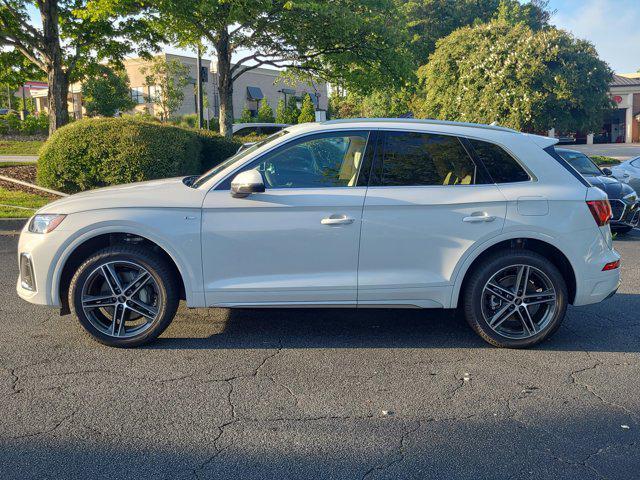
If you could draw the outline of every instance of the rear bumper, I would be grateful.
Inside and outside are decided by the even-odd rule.
[[[595,278],[587,279],[581,281],[577,290],[574,302],[575,306],[587,305],[597,303],[609,298],[615,294],[619,287],[621,282],[620,268],[603,272]]]

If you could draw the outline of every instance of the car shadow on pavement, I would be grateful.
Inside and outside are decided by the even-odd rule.
[[[317,349],[328,348],[473,348],[477,349],[492,348],[478,337],[466,323],[460,312],[443,310],[341,309],[204,309],[192,312],[181,309],[172,326],[155,342],[143,348],[156,349],[246,349],[285,348]],[[552,337],[534,348],[540,350],[630,352],[640,352],[640,294],[619,294],[604,302],[591,306],[570,308],[562,326]]]

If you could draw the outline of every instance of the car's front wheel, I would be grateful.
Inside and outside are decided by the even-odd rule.
[[[69,292],[69,303],[73,312],[86,331],[96,340],[106,345],[120,347],[134,347],[148,342],[159,336],[173,320],[179,301],[179,292],[174,271],[161,257],[148,250],[133,246],[121,245],[106,248],[95,253],[82,263],[71,281]]]
[[[494,346],[512,348],[527,347],[538,343],[553,334],[559,327],[565,315],[568,297],[566,283],[561,273],[548,259],[534,252],[523,250],[508,250],[487,258],[473,271],[466,285],[463,300],[466,319],[472,328],[486,341]]]

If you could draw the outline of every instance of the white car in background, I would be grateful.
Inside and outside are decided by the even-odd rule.
[[[103,344],[123,347],[140,345],[159,336],[172,321],[181,298],[190,307],[227,307],[462,308],[470,325],[486,342],[503,347],[526,347],[540,342],[559,328],[568,304],[579,306],[599,302],[614,294],[620,282],[619,256],[613,248],[609,220],[612,212],[605,193],[591,185],[553,151],[556,140],[494,126],[423,120],[353,119],[303,124],[286,128],[232,157],[200,177],[173,178],[87,191],[46,205],[28,222],[21,234],[18,249],[20,272],[16,290],[24,300],[73,312],[87,332]]]
[[[611,167],[611,171],[616,178],[632,187],[637,193],[640,193],[640,157],[636,157],[622,162],[618,165]]]

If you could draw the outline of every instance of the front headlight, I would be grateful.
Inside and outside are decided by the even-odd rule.
[[[37,233],[41,234],[48,233],[54,230],[64,219],[67,215],[55,214],[39,214],[34,216],[31,220],[29,224],[28,230],[33,233]]]
[[[633,192],[624,196],[623,199],[627,204],[635,204],[637,200],[637,196],[635,192]]]

